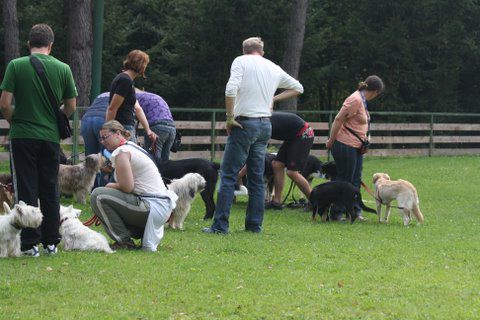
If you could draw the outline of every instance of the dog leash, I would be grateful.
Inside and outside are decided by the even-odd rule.
[[[93,225],[97,226],[101,225],[102,222],[101,221],[95,213],[91,218],[82,224],[88,227]]]
[[[361,186],[377,201],[381,203],[379,204],[386,205],[382,200],[381,198],[377,198],[374,194],[372,190],[362,181],[361,182]],[[403,207],[393,206],[395,205],[390,205],[390,207],[398,208],[399,209],[403,209]]]

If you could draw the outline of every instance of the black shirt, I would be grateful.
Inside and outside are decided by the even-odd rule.
[[[305,125],[305,121],[297,115],[293,113],[281,112],[273,112],[271,117],[272,133],[271,138],[276,140],[287,141],[295,139],[300,131]]]
[[[114,94],[117,94],[125,99],[117,111],[116,115],[115,120],[119,121],[122,125],[135,125],[135,109],[134,109],[136,101],[135,91],[133,81],[127,74],[122,72],[115,77],[112,82],[110,86],[110,90],[109,103],[111,102]]]

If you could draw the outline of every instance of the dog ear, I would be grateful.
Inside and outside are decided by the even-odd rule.
[[[22,206],[25,206],[26,204],[24,201],[20,200],[18,204]]]
[[[8,204],[4,201],[3,204],[4,209],[5,213],[9,213],[11,210]]]
[[[21,203],[20,204],[16,204],[15,207],[16,210],[19,215],[22,215],[23,214],[22,210],[23,206],[22,208]],[[22,202],[24,201],[20,201]]]

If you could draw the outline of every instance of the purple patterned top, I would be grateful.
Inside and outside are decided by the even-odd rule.
[[[143,110],[148,121],[149,125],[151,125],[158,121],[162,121],[173,122],[173,118],[168,105],[163,98],[155,94],[148,92],[137,92],[136,97],[140,105]]]

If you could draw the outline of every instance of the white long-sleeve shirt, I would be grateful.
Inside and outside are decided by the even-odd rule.
[[[259,55],[246,54],[238,57],[234,60],[231,66],[230,77],[226,86],[225,95],[228,97],[235,97],[234,116],[259,117],[268,117],[272,115],[270,109],[275,92],[278,88],[291,89],[303,93],[303,87],[300,82],[292,77],[277,65],[265,58]]]

